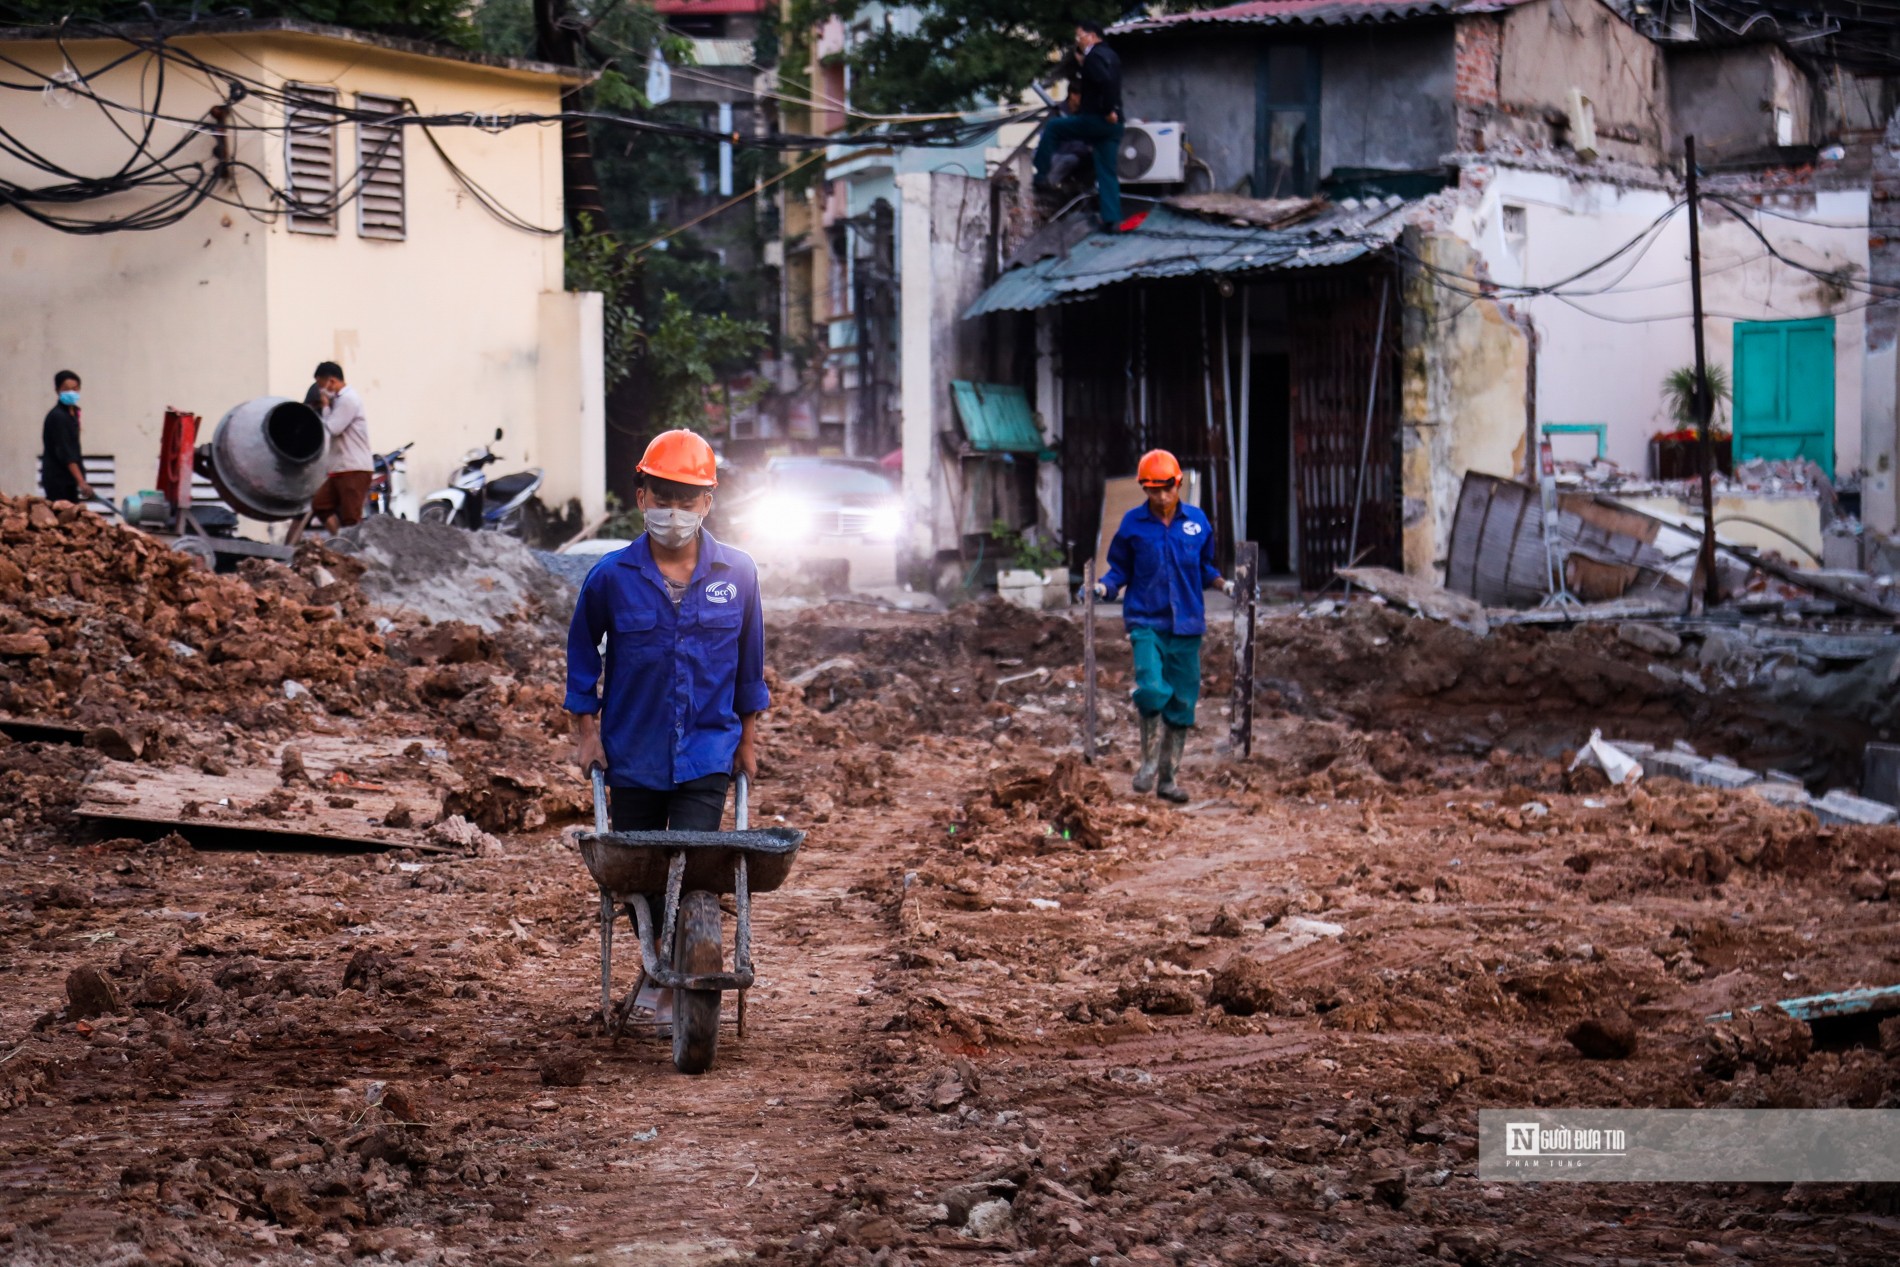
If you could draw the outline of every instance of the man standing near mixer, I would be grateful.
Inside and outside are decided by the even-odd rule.
[[[598,765],[606,772],[612,831],[719,831],[732,775],[756,776],[755,725],[771,701],[764,679],[764,628],[756,567],[749,555],[718,542],[703,526],[717,482],[716,456],[705,439],[686,429],[655,436],[638,465],[636,503],[645,516],[645,533],[595,566],[584,581],[569,630],[566,708],[574,717],[578,761],[585,773]],[[639,1000],[662,1024],[670,1020],[671,992],[645,987]],[[661,910],[663,895],[653,894],[652,909]]]
[[[354,388],[346,384],[340,364],[324,360],[314,370],[313,392],[321,403],[320,416],[332,442],[329,473],[312,500],[312,512],[331,533],[361,522],[373,474],[374,462],[362,400]]]

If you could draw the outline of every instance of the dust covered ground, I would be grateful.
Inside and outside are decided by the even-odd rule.
[[[1730,755],[1784,761],[1800,733],[1867,723],[1789,714],[1779,701],[1677,689],[1609,630],[1503,631],[1484,643],[1367,604],[1331,621],[1273,620],[1261,632],[1260,734],[1250,760],[1215,751],[1230,656],[1217,637],[1182,809],[1129,794],[1128,654],[1117,630],[1103,635],[1105,745],[1094,768],[1078,761],[1081,633],[1072,621],[989,607],[918,616],[845,603],[770,619],[776,706],[764,728],[757,813],[811,832],[787,887],[755,899],[756,985],[744,1040],[726,1028],[712,1073],[682,1078],[661,1041],[600,1035],[595,892],[570,841],[587,808],[563,741],[558,613],[529,607],[490,628],[381,615],[364,599],[358,561],[319,551],[222,579],[190,570],[126,534],[0,501],[0,713],[82,729],[88,746],[0,740],[0,1261],[11,1263],[1114,1263],[1872,1263],[1892,1261],[1899,1214],[1890,1186],[1489,1184],[1476,1177],[1477,1110],[1503,1106],[1894,1106],[1896,1026],[1818,1030],[1778,1017],[1710,1026],[1705,1015],[1802,993],[1900,982],[1891,895],[1900,898],[1900,830],[1827,828],[1754,797],[1656,781],[1625,792],[1566,773],[1561,751],[1598,726],[1635,737],[1727,735]],[[80,783],[111,755],[162,771],[274,765],[285,741],[414,736],[402,775],[439,789],[446,851],[345,854],[194,848],[185,835],[125,835],[73,818]],[[284,768],[282,816],[320,795]]]

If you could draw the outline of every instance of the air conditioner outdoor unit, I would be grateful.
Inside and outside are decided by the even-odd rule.
[[[1119,178],[1123,184],[1166,184],[1184,181],[1183,127],[1180,123],[1131,121],[1126,125],[1120,146],[1118,166]]]

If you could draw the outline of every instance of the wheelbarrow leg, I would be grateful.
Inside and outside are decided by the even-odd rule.
[[[746,854],[741,850],[737,857],[734,876],[735,920],[735,946],[734,971],[742,977],[751,971],[749,913],[749,889],[748,862]],[[742,987],[738,992],[736,1024],[739,1038],[745,1037],[747,1013],[747,991]]]
[[[603,887],[600,892],[601,1019],[604,1026],[612,1026],[612,964],[611,959],[614,925],[617,915],[614,899]]]

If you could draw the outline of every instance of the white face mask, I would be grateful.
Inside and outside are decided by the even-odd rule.
[[[680,549],[696,537],[705,518],[704,514],[682,509],[653,509],[645,512],[645,523],[648,534],[659,544],[669,549]]]

